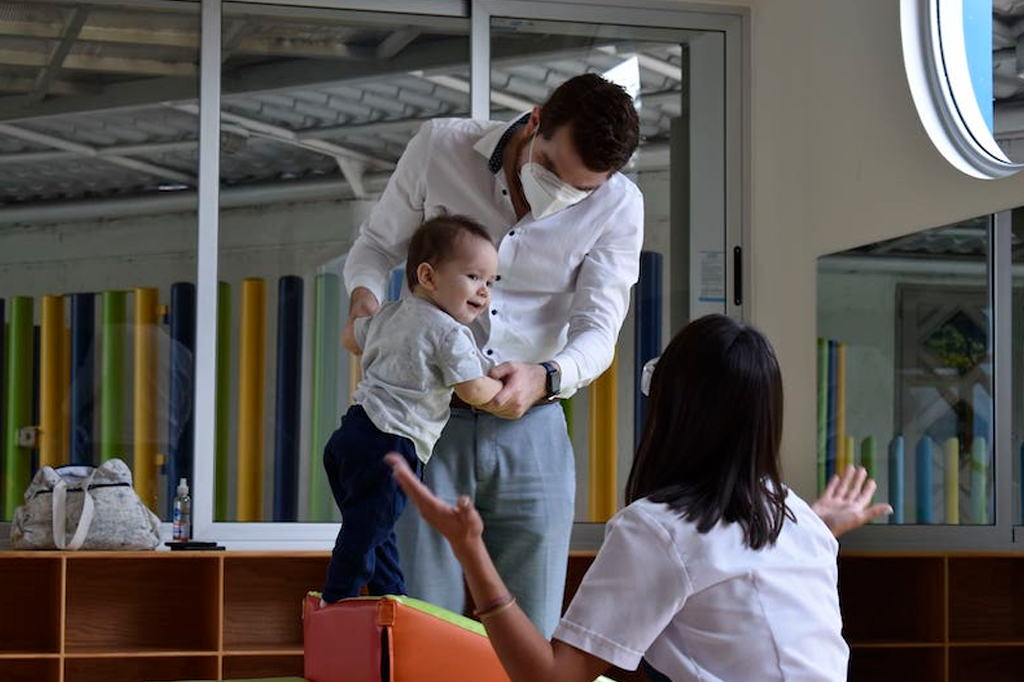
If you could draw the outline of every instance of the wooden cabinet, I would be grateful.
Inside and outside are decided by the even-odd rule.
[[[941,682],[1017,682],[1024,672],[1024,554],[943,554],[909,555],[845,553],[839,559],[840,597],[844,621],[844,634],[851,647],[850,682],[880,682],[914,680]]]
[[[127,682],[149,680],[224,679],[300,675],[303,669],[301,606],[305,592],[321,587],[329,557],[329,552],[283,553],[231,552],[4,552],[0,554],[0,678],[6,682]]]
[[[231,552],[0,552],[0,680],[7,682],[118,682],[301,676],[303,667],[301,608],[305,592],[321,587],[330,553],[326,552]],[[851,646],[850,681],[999,682],[1020,680],[1024,666],[1024,554],[927,554],[909,555],[845,553],[839,558],[840,594],[846,637]],[[570,557],[565,600],[571,598],[594,555],[574,552]],[[616,671],[610,676],[625,681],[645,679],[639,674]]]

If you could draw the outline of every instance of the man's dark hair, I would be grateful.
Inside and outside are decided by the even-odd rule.
[[[540,111],[539,132],[546,139],[550,139],[557,129],[567,124],[571,125],[572,139],[581,160],[589,170],[597,172],[613,172],[625,165],[637,147],[639,139],[639,121],[632,99],[624,88],[605,79],[598,74],[588,73],[571,78],[560,85],[551,95]]]
[[[786,505],[778,461],[783,421],[783,394],[781,373],[772,347],[758,331],[721,315],[710,315],[694,321],[676,335],[658,361],[652,379],[648,419],[627,483],[626,498],[629,503],[642,498],[665,503],[705,534],[720,522],[740,524],[746,546],[756,551],[775,542],[787,518],[794,519]]]
[[[480,238],[492,244],[492,240],[485,228],[471,218],[460,215],[442,215],[424,222],[413,235],[409,244],[406,265],[406,281],[411,292],[418,283],[416,271],[421,263],[428,263],[435,267],[452,257],[460,240],[471,237]]]

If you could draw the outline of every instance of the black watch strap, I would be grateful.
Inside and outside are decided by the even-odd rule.
[[[545,399],[553,399],[561,390],[560,379],[560,369],[552,362],[541,362],[540,364],[546,370]]]

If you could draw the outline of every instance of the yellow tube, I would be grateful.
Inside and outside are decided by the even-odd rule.
[[[238,446],[237,503],[236,515],[238,521],[262,521],[263,475],[263,438],[264,416],[266,312],[266,286],[263,279],[244,279],[241,291],[240,343],[239,364],[239,411]]]
[[[615,514],[617,506],[617,395],[617,350],[611,365],[591,386],[589,411],[590,461],[589,510],[592,522],[605,522]]]
[[[40,337],[40,388],[39,407],[40,425],[39,462],[40,466],[59,467],[63,459],[61,447],[64,429],[61,409],[62,405],[61,384],[64,374],[63,364],[64,310],[63,296],[43,296],[42,303]]]
[[[134,293],[134,369],[133,374],[134,396],[134,451],[133,472],[135,489],[142,501],[155,512],[158,507],[157,484],[157,451],[158,439],[157,402],[158,380],[157,336],[158,290],[154,288],[135,288]]]
[[[944,465],[945,524],[959,524],[959,442],[957,438],[949,438],[944,445]]]

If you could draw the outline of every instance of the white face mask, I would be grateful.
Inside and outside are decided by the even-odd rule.
[[[554,173],[543,166],[532,161],[532,151],[536,134],[531,140],[527,161],[520,170],[520,178],[525,196],[535,221],[578,203],[591,194],[592,190],[581,190],[564,182]]]

